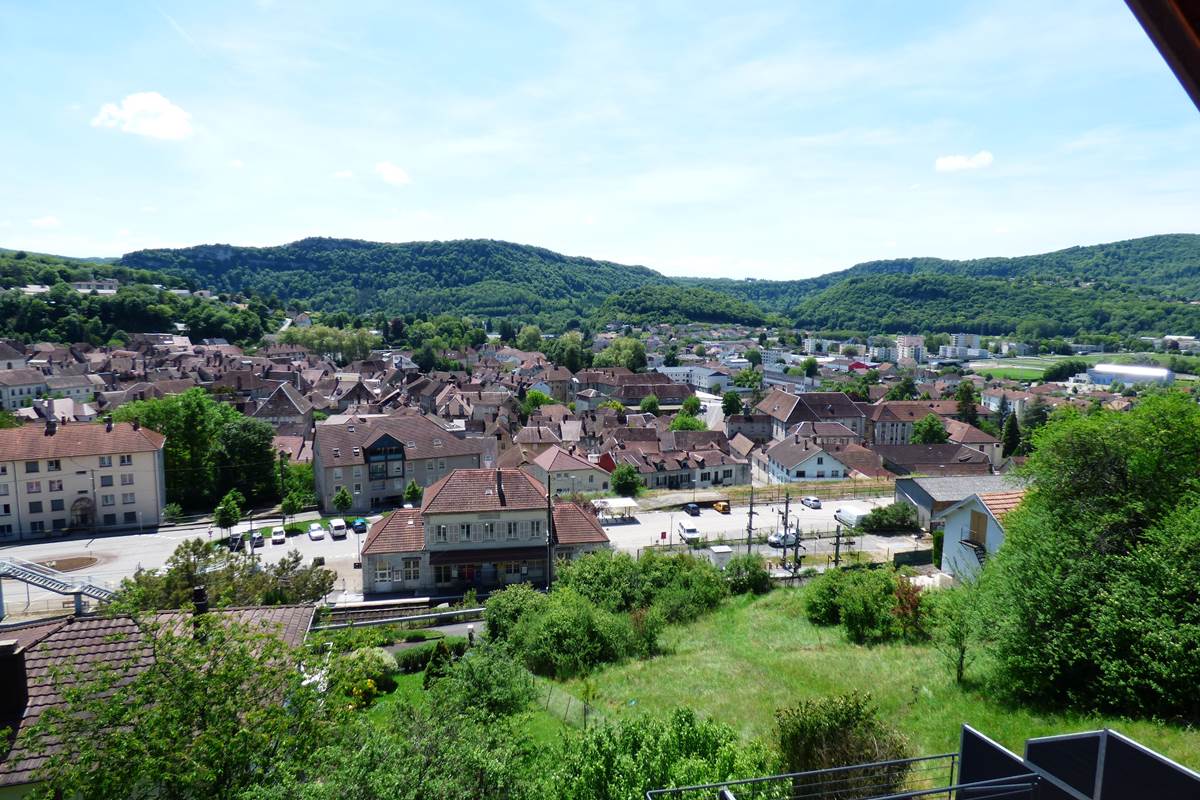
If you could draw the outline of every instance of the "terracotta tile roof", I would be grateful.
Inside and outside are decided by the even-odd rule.
[[[542,508],[546,505],[545,488],[533,477],[518,469],[457,469],[425,490],[423,509],[423,515],[443,513],[463,513]]]
[[[423,550],[425,545],[422,512],[418,509],[397,509],[372,525],[362,549],[362,555],[386,553],[415,552]]]
[[[996,444],[999,440],[980,429],[955,419],[947,419],[943,421],[950,442],[965,444]]]
[[[550,427],[541,425],[535,426],[525,426],[514,438],[514,442],[518,444],[537,444],[544,443],[559,444],[561,439]]]
[[[1004,516],[1018,506],[1024,498],[1025,490],[987,493],[977,495],[980,500],[997,521],[1002,521]]]
[[[46,435],[44,425],[30,425],[0,430],[0,460],[33,460],[87,456],[93,455],[153,452],[163,447],[165,440],[163,435],[145,428],[135,430],[130,423],[116,423],[110,433],[103,424],[70,423],[58,426],[55,435]]]
[[[565,545],[608,543],[609,539],[595,516],[573,502],[561,502],[555,504],[552,511],[555,535],[558,543]]]
[[[533,463],[547,472],[555,472],[567,470],[600,469],[599,467],[580,457],[567,452],[563,448],[555,446],[546,450],[540,455],[533,459]]]
[[[366,464],[364,449],[371,446],[384,436],[389,436],[404,447],[405,460],[409,460],[481,454],[482,449],[477,440],[461,439],[420,415],[413,413],[403,413],[387,417],[353,421],[338,425],[325,423],[316,426],[315,433],[314,450],[321,468]]]
[[[137,625],[130,616],[113,617],[74,617],[38,625],[0,626],[0,640],[13,639],[24,643],[28,698],[23,717],[19,720],[0,721],[0,725],[17,723],[18,729],[13,746],[0,764],[0,786],[27,784],[34,780],[36,772],[46,761],[45,755],[31,749],[28,733],[48,708],[64,705],[63,692],[74,677],[61,672],[61,667],[73,665],[73,672],[86,678],[100,669],[124,663],[142,669],[150,663],[151,651],[146,639],[148,632]],[[310,627],[315,608],[310,605],[219,609],[212,612],[251,626],[260,626],[278,633],[292,647],[301,644]],[[191,614],[177,611],[155,613],[151,623],[154,628],[175,628],[187,624]]]
[[[30,368],[18,368],[9,370],[0,370],[0,385],[11,386],[17,386],[36,385],[45,383],[46,376],[38,369]]]

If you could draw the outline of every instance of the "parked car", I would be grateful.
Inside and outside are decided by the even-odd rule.
[[[251,547],[255,548],[263,546],[265,543],[265,538],[262,530],[257,530],[257,529],[251,532]]]
[[[678,522],[678,533],[682,541],[691,546],[697,546],[701,539],[701,534],[697,528],[685,522]]]
[[[700,510],[699,506],[695,503],[687,503],[683,508],[684,512],[691,516],[695,517],[700,515]]]
[[[806,496],[801,499],[801,503],[806,506],[812,509],[821,509],[822,505],[820,499],[814,496]]]
[[[238,552],[242,551],[244,543],[243,535],[239,533],[231,533],[228,540],[228,548],[230,552]]]
[[[712,508],[719,513],[724,514],[730,514],[731,512],[730,505],[728,501],[721,500],[714,503]]]
[[[789,531],[777,530],[766,537],[768,545],[774,548],[786,548],[794,546],[797,542],[796,533]]]
[[[369,525],[368,521],[365,519],[360,517],[355,519],[351,524],[351,528],[357,533],[366,533],[368,529]]]
[[[324,527],[318,522],[312,522],[308,529],[308,535],[311,540],[315,541],[324,539],[325,533]]]
[[[329,522],[330,537],[336,539],[345,538],[348,533],[348,528],[344,519],[338,518],[334,518]]]
[[[271,540],[272,544],[282,544],[286,543],[286,531],[284,527],[280,526],[276,526],[271,529]]]
[[[869,513],[867,509],[859,506],[841,506],[835,509],[834,516],[835,521],[852,528],[858,526],[862,520]]]

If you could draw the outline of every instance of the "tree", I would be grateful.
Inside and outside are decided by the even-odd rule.
[[[294,518],[304,506],[299,495],[295,493],[289,493],[283,499],[280,506],[280,510],[286,526],[288,518]]]
[[[906,400],[912,400],[917,394],[917,388],[911,376],[905,376],[899,381],[893,385],[885,395],[883,399],[887,401]]]
[[[540,390],[531,390],[526,393],[525,399],[522,401],[521,410],[522,418],[527,420],[535,411],[545,405],[553,404],[556,400]]]
[[[910,443],[915,444],[942,444],[948,442],[948,434],[940,417],[933,413],[931,413],[914,423]]]
[[[955,677],[956,683],[962,684],[966,670],[974,660],[976,654],[973,647],[978,640],[978,592],[973,585],[965,584],[954,587],[928,592],[933,644]]]
[[[423,488],[417,483],[415,479],[410,480],[404,491],[404,502],[418,508],[421,503],[423,495]]]
[[[279,495],[279,487],[274,439],[275,432],[271,425],[261,420],[238,415],[236,419],[231,420],[222,426],[216,444],[216,457],[220,490],[237,489],[249,503],[276,499]]]
[[[617,465],[611,474],[611,484],[614,492],[622,496],[629,497],[636,496],[643,484],[636,467],[628,464]]]
[[[859,355],[859,351],[857,347],[852,345],[843,345],[840,350],[840,354],[848,358],[853,358]]]
[[[668,367],[675,367],[679,366],[678,348],[673,345],[668,349],[664,355],[663,366]]]
[[[681,405],[681,412],[694,417],[700,413],[701,409],[701,403],[698,397],[691,395],[684,399]]]
[[[645,368],[647,363],[644,344],[640,340],[624,335],[613,340],[610,345],[595,356],[592,363],[596,367],[607,367],[622,366],[632,371],[636,372]]]
[[[1018,454],[1021,447],[1022,435],[1016,414],[1009,414],[1005,421],[1002,436],[1003,448],[1002,453],[1003,457],[1007,458]]]
[[[762,363],[762,352],[754,348],[750,348],[745,351],[744,356],[752,367],[759,367]]]
[[[332,498],[332,504],[339,514],[345,515],[352,508],[354,500],[352,496],[345,486],[341,486]]]
[[[437,356],[431,343],[427,341],[418,349],[414,352],[412,359],[420,371],[426,373],[433,371],[437,364]]]
[[[0,429],[9,428],[21,427],[22,423],[11,411],[0,409]]]
[[[814,357],[810,356],[801,363],[801,368],[805,376],[809,378],[816,378],[819,374],[819,365],[817,361]]]
[[[759,333],[758,338],[758,343],[760,347],[766,347],[768,340],[767,334],[765,331]]]
[[[737,373],[734,378],[734,385],[744,388],[761,389],[763,382],[763,376],[761,372],[753,369],[746,369]]]
[[[660,412],[659,398],[653,394],[649,394],[644,397],[639,404],[639,408],[641,412],[651,414],[657,416]]]
[[[257,631],[219,613],[208,613],[180,626],[177,618],[155,622],[133,619],[131,636],[142,643],[140,658],[112,659],[65,665],[71,679],[63,678],[65,707],[49,707],[31,731],[36,741],[45,743],[47,760],[37,775],[47,796],[90,798],[123,797],[170,797],[185,800],[236,796],[257,785],[271,785],[287,764],[304,762],[318,743],[327,740],[332,731],[332,708],[304,678],[320,667],[310,663],[307,673],[296,667],[303,657],[272,632]]]
[[[722,411],[726,417],[741,414],[742,410],[742,403],[739,393],[732,391],[726,391],[722,397]]]
[[[224,531],[228,531],[238,524],[242,516],[243,512],[237,498],[231,489],[230,494],[226,495],[214,510],[213,520],[217,527]]]
[[[960,380],[955,394],[957,402],[957,416],[963,422],[977,427],[979,423],[979,418],[977,406],[978,400],[974,384],[968,380]]]
[[[504,318],[499,323],[497,327],[497,332],[502,343],[509,343],[513,341],[516,335],[513,324],[508,318]]]
[[[1035,395],[1034,399],[1026,406],[1020,418],[1019,427],[1022,433],[1022,444],[1020,448],[1020,454],[1028,453],[1032,446],[1034,435],[1038,429],[1045,425],[1049,418],[1051,408],[1040,395]]]
[[[542,344],[542,334],[540,329],[534,325],[527,325],[522,327],[519,334],[517,335],[515,345],[518,350],[529,352],[538,351]]]
[[[684,413],[681,411],[674,416],[668,428],[673,431],[701,431],[708,430],[706,423],[697,417]]]

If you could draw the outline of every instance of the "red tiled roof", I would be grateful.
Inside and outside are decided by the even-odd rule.
[[[420,509],[397,509],[372,525],[362,549],[362,555],[381,553],[414,552],[423,550],[425,545],[422,515]]]
[[[978,495],[980,500],[997,521],[1002,521],[1003,517],[1019,505],[1025,496],[1025,490],[1015,491],[987,493]]]
[[[422,513],[426,515],[440,513],[463,513],[542,508],[546,505],[545,489],[535,478],[518,469],[457,469],[425,490]]]
[[[104,424],[68,423],[57,427],[55,435],[46,435],[44,425],[30,425],[0,430],[0,460],[33,460],[77,457],[95,455],[153,452],[163,447],[166,438],[161,434],[144,428],[135,430],[130,423],[116,423],[110,433]]]
[[[559,544],[568,545],[600,543],[608,543],[609,539],[595,516],[573,502],[555,503],[553,510],[553,519],[556,538]]]

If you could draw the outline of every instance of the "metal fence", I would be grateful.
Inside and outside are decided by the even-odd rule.
[[[591,726],[603,723],[607,718],[592,704],[580,699],[558,687],[551,681],[538,679],[538,704],[546,711],[566,724],[578,728],[586,729]]]

